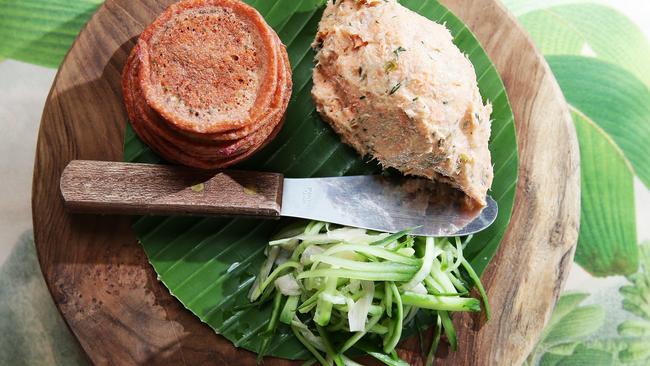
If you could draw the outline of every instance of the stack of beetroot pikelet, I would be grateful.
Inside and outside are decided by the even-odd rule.
[[[126,108],[134,130],[145,143],[167,160],[189,166],[205,169],[222,168],[237,163],[261,148],[277,134],[282,124],[292,88],[291,71],[286,50],[276,34],[255,9],[237,0],[184,0],[173,5],[143,31],[125,66],[122,77],[122,86]]]

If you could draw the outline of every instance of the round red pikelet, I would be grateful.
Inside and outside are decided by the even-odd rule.
[[[220,142],[216,141],[210,142],[191,140],[185,136],[179,135],[172,129],[165,126],[166,122],[142,101],[141,91],[137,82],[132,83],[127,87],[135,94],[133,98],[136,104],[142,120],[142,128],[146,128],[150,134],[155,135],[173,145],[177,146],[185,154],[204,159],[229,159],[258,146],[268,138],[282,118],[290,97],[291,88],[290,69],[285,51],[281,61],[283,71],[279,76],[280,83],[277,94],[280,98],[274,107],[275,111],[269,115],[268,120],[260,124],[260,128],[240,139]],[[132,79],[137,75],[138,59],[136,56],[127,67]],[[137,45],[133,52],[137,54]]]
[[[256,10],[238,0],[185,0],[170,6],[165,12],[143,31],[139,41],[141,49],[140,83],[147,103],[167,121],[179,129],[200,135],[236,129],[258,122],[260,117],[266,114],[276,91],[278,60],[275,54],[275,34]]]
[[[169,161],[199,168],[209,169],[222,167],[217,164],[212,163],[210,159],[200,158],[189,156],[186,152],[175,145],[163,139],[149,128],[150,121],[162,118],[158,114],[145,103],[142,102],[142,95],[140,89],[134,86],[138,85],[137,78],[137,52],[132,52],[127,62],[122,79],[122,86],[126,108],[133,128],[137,135],[150,147],[157,153]]]
[[[209,135],[207,139],[196,139],[202,134],[184,134],[147,104],[139,83],[141,52],[139,43],[133,50],[124,69],[122,84],[126,107],[135,132],[154,150],[169,161],[206,169],[222,168],[237,163],[257,151],[275,136],[280,129],[291,94],[291,70],[285,49],[273,31],[274,40],[274,52],[278,62],[274,97],[267,109],[259,113],[265,116],[264,120],[225,133],[226,141],[216,141],[215,134]]]
[[[276,34],[275,36],[277,45],[276,56],[279,60],[278,75],[278,86],[273,101],[264,116],[260,116],[260,121],[239,128],[221,132],[200,134],[193,133],[177,129],[181,133],[185,134],[190,137],[201,140],[218,141],[227,141],[240,139],[248,135],[253,133],[267,124],[267,121],[273,121],[272,115],[278,112],[283,113],[287,106],[283,106],[284,94],[291,94],[291,83],[289,83],[289,89],[286,88],[286,83],[281,79],[286,72],[286,76],[291,82],[291,71],[287,54],[286,49]],[[290,68],[285,71],[285,65]]]
[[[226,157],[240,153],[258,144],[260,139],[265,139],[277,124],[286,108],[286,102],[291,92],[291,72],[286,51],[278,38],[277,43],[277,53],[281,62],[278,71],[278,85],[274,99],[264,120],[247,127],[230,132],[226,132],[224,138],[217,138],[213,135],[207,140],[197,138],[193,136],[180,134],[178,130],[172,127],[162,118],[154,119],[149,125],[153,132],[190,153],[194,150],[200,151],[200,157]],[[138,60],[133,67],[138,67]],[[135,88],[139,87],[136,82]]]
[[[248,157],[261,148],[273,138],[278,133],[281,128],[283,116],[280,114],[280,119],[271,133],[259,144],[241,154],[219,159],[212,159],[199,155],[198,156],[180,148],[175,144],[163,139],[147,128],[148,121],[153,119],[160,118],[157,114],[144,103],[137,103],[137,98],[141,96],[137,93],[138,88],[131,88],[132,84],[137,84],[132,77],[126,76],[123,80],[123,88],[127,91],[131,90],[136,92],[125,92],[125,100],[133,128],[143,141],[149,145],[155,151],[169,161],[204,169],[215,169],[230,166]],[[284,103],[288,104],[289,96],[287,95]],[[128,70],[133,70],[133,66],[128,66]]]

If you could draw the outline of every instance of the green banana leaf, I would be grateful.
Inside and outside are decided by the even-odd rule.
[[[647,157],[647,143],[650,139],[650,90],[632,74],[616,65],[589,57],[579,56],[548,56],[547,60],[572,110],[578,135],[581,152],[582,201],[580,234],[575,260],[590,273],[599,276],[634,273],[638,265],[638,253],[636,233],[636,218],[633,185],[633,178],[636,174],[646,185],[650,185],[650,161]]]
[[[633,273],[637,268],[638,254],[636,234],[633,180],[635,175],[650,189],[650,162],[645,151],[650,134],[650,44],[638,26],[617,10],[607,6],[575,0],[505,0],[504,4],[516,14],[549,62],[572,110],[581,150],[582,201],[580,234],[575,261],[593,275],[602,276]]]
[[[586,53],[592,54],[599,59],[615,64],[629,71],[646,84],[650,86],[650,45],[641,29],[630,19],[615,9],[607,6],[596,4],[571,4],[559,6],[549,6],[523,15],[518,19],[530,34],[544,55],[580,55]]]
[[[605,313],[603,308],[597,305],[579,306],[587,298],[589,294],[577,293],[567,293],[560,298],[550,320],[543,332],[538,343],[527,359],[526,365],[542,365],[546,366],[557,365],[568,365],[572,362],[583,365],[588,359],[597,364],[611,359],[611,354],[601,351],[587,350],[583,341],[604,325]],[[589,358],[589,354],[593,354],[593,358]]]
[[[272,221],[240,219],[179,217],[142,217],[135,222],[134,229],[160,279],[183,304],[204,322],[238,346],[255,351],[259,349],[261,339],[256,335],[269,321],[270,307],[248,307],[247,293],[264,258],[263,252],[270,236],[291,220]],[[237,168],[281,172],[290,177],[330,176],[377,173],[381,170],[374,162],[359,157],[352,149],[341,143],[339,137],[318,116],[310,96],[313,53],[310,47],[322,12],[317,1],[280,0],[276,2],[260,0],[249,2],[260,11],[286,44],[293,70],[294,89],[284,128],[268,146]],[[466,256],[480,274],[496,251],[510,219],[517,176],[518,159],[513,116],[502,81],[479,43],[459,19],[434,0],[409,0],[402,4],[435,21],[446,24],[454,36],[455,43],[470,59],[475,67],[482,96],[494,104],[491,147],[495,176],[491,194],[499,204],[499,218],[489,229],[475,236],[466,250]],[[291,359],[301,359],[308,355],[287,328],[280,327],[268,354]],[[162,162],[128,127],[125,139],[124,159],[128,161],[158,163]]]
[[[639,244],[639,268],[637,272],[627,277],[627,284],[619,288],[622,298],[622,312],[615,307],[606,308],[599,304],[579,306],[590,295],[583,293],[569,293],[562,295],[536,346],[527,359],[525,366],[590,365],[606,365],[645,366],[650,364],[650,282],[650,241]],[[624,316],[625,320],[618,324],[617,335],[604,337],[600,327],[605,323],[605,318],[612,316],[616,318]]]
[[[636,241],[636,234],[633,182],[633,175],[629,170],[621,153],[611,143],[610,139],[583,114],[573,111],[573,117],[581,147],[581,190],[582,194],[581,211],[582,216],[578,246],[576,250],[575,261],[592,274],[604,276],[614,273],[628,274],[634,272],[638,265],[638,251]],[[598,175],[599,179],[592,179]]]
[[[592,3],[600,0],[503,0],[502,3],[511,13],[517,17],[519,17],[525,14],[550,7],[571,4]]]
[[[629,319],[619,324],[618,329],[618,333],[624,340],[624,347],[622,347],[618,357],[622,362],[632,365],[646,365],[650,364],[650,349],[647,344],[650,344],[650,240],[639,245],[640,251],[640,264],[638,272],[627,277],[629,284],[618,289],[623,296],[623,309],[638,317]]]
[[[11,58],[48,67],[58,67],[64,56],[82,27],[103,1],[96,0],[0,0],[0,58]]]

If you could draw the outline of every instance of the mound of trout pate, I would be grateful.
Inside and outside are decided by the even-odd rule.
[[[286,50],[276,34],[255,9],[237,0],[184,0],[172,5],[143,31],[131,53],[123,72],[122,87],[126,107],[132,126],[139,137],[160,155],[169,161],[204,169],[223,168],[239,162],[257,151],[276,135],[281,127],[291,93],[291,70]]]
[[[491,185],[493,174],[488,142],[490,134],[491,105],[483,103],[472,64],[452,42],[452,36],[444,26],[433,22],[403,7],[394,0],[340,0],[327,3],[313,46],[317,53],[314,71],[312,95],[319,113],[338,133],[344,142],[352,146],[362,155],[369,155],[376,159],[385,167],[393,167],[407,175],[421,176],[451,184],[481,205],[485,204],[487,191]]]

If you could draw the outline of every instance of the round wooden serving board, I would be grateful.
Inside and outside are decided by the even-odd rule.
[[[182,307],[157,279],[132,231],[130,217],[74,216],[64,212],[59,190],[59,178],[64,167],[71,159],[121,160],[126,117],[119,84],[123,64],[137,36],[172,0],[107,0],[80,34],[60,68],[46,104],[39,134],[33,185],[33,215],[36,244],[43,273],[56,304],[92,362],[99,364],[177,364],[255,365],[253,353],[237,349]],[[504,81],[515,116],[520,163],[514,210],[509,228],[499,249],[482,277],[493,309],[493,319],[485,323],[479,316],[463,314],[455,319],[459,336],[459,352],[442,352],[439,365],[519,365],[531,350],[552,310],[572,261],[579,225],[579,154],[572,121],[561,92],[547,65],[525,32],[496,0],[441,0],[444,4],[464,21],[480,40]],[[421,359],[407,352],[401,353],[413,363],[421,363]],[[275,359],[266,364],[285,364],[289,362]]]

